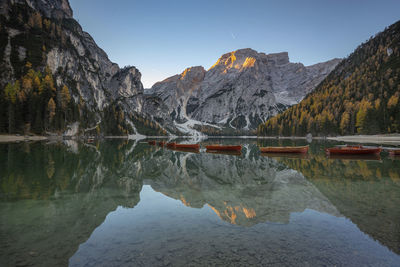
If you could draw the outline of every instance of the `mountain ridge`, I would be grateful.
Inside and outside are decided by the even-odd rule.
[[[260,122],[298,102],[320,82],[341,59],[333,59],[329,61],[306,66],[300,63],[290,63],[288,52],[267,54],[258,52],[250,48],[246,48],[223,54],[207,71],[201,66],[187,68],[180,74],[174,75],[154,84],[151,89],[145,90],[145,94],[154,95],[167,102],[169,114],[173,120],[182,123],[184,118],[214,125],[247,130],[254,129]],[[190,76],[186,78],[187,73],[193,74],[193,85],[190,80]],[[245,107],[248,102],[250,107]],[[186,87],[182,80],[186,81]]]

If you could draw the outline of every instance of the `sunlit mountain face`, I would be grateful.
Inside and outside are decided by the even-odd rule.
[[[155,84],[145,93],[161,99],[168,107],[167,111],[163,110],[163,114],[157,116],[168,116],[177,123],[178,127],[184,132],[191,133],[196,130],[209,134],[227,134],[235,130],[241,130],[245,133],[256,129],[258,125],[292,105],[296,104],[316,87],[335,67],[341,60],[335,59],[305,67],[303,64],[290,62],[288,52],[266,54],[247,48],[225,53],[207,71],[201,66],[187,68],[181,74],[177,74]]]
[[[399,260],[400,231],[398,205],[400,201],[400,159],[393,157],[383,156],[377,159],[342,158],[336,159],[326,158],[322,149],[332,143],[310,143],[310,155],[301,157],[271,156],[260,155],[257,146],[275,144],[275,141],[245,141],[241,155],[179,152],[149,145],[139,141],[108,141],[88,144],[69,141],[64,143],[0,144],[0,237],[3,241],[0,246],[0,260],[14,265],[37,265],[46,266],[63,265],[80,266],[85,264],[108,265],[114,262],[129,265],[180,265],[189,263],[193,265],[231,263],[267,264],[279,260],[279,255],[271,253],[277,249],[292,253],[285,260],[294,264],[296,260],[302,262],[343,264],[370,263],[378,265],[395,265]],[[323,258],[317,258],[322,248],[326,251]],[[304,144],[288,141],[279,145]],[[226,143],[238,143],[238,140],[225,140]]]

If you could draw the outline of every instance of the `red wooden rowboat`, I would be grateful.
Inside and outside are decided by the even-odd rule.
[[[200,149],[200,145],[198,144],[177,144],[176,143],[175,148],[188,149]]]
[[[208,145],[209,146],[205,146],[207,150],[216,151],[241,151],[242,147],[241,145]]]
[[[174,148],[176,144],[175,142],[171,142],[173,143],[168,143],[167,142],[166,147],[170,148]]]
[[[328,148],[325,150],[327,154],[349,154],[354,155],[377,154],[381,154],[379,153],[383,150],[380,148],[366,148],[360,145],[356,146],[351,146],[347,145],[349,146]]]
[[[307,153],[309,148],[308,144],[307,146],[283,147],[260,147],[260,151],[263,153]]]
[[[182,148],[186,149],[184,148],[193,149],[200,149],[200,145],[198,144],[178,144],[174,142],[173,143],[169,143],[165,145],[169,148]]]
[[[147,142],[149,143],[147,144],[152,145],[156,145],[156,141],[154,140],[152,140]]]
[[[395,156],[399,156],[400,154],[400,149],[392,149],[394,150],[390,150],[389,153],[391,155]]]
[[[198,144],[178,144],[174,142],[172,143],[168,143],[165,145],[169,148],[173,148],[190,149],[198,149],[196,150],[200,149],[200,145]]]

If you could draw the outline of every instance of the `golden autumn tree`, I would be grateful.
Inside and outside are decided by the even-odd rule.
[[[56,113],[56,105],[53,99],[54,98],[50,98],[49,102],[48,100],[48,106],[47,104],[48,108],[49,121],[51,124]]]
[[[70,102],[71,98],[68,87],[65,85],[64,85],[61,90],[60,95],[60,100],[61,108],[64,114],[64,122],[66,122],[67,112],[68,105]]]
[[[368,120],[369,112],[372,107],[371,103],[368,100],[364,99],[363,99],[360,104],[360,107],[357,113],[356,118],[356,122],[357,132],[360,133],[366,133],[368,129]]]
[[[64,85],[60,93],[61,101],[61,106],[64,112],[66,110],[69,102],[70,102],[71,98],[68,87],[65,85]]]

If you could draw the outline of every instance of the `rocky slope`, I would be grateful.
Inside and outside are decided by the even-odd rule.
[[[95,106],[100,110],[111,101],[121,96],[126,97],[132,96],[143,92],[143,87],[140,81],[141,75],[139,71],[134,67],[120,69],[117,64],[111,62],[105,52],[99,48],[93,39],[88,33],[83,31],[79,24],[72,17],[73,13],[67,0],[44,1],[26,0],[20,0],[16,1],[2,1],[1,10],[1,14],[6,17],[12,14],[14,7],[19,5],[31,7],[33,10],[38,11],[42,18],[48,18],[52,21],[61,20],[60,26],[63,33],[62,40],[66,45],[52,45],[46,48],[46,51],[43,56],[44,60],[40,63],[50,68],[58,84],[64,84],[70,82],[75,82],[77,91],[84,101]],[[12,45],[13,39],[18,37],[18,35],[25,34],[23,30],[5,26],[5,31],[8,33],[11,50],[18,49],[19,53],[19,60],[23,62],[28,59],[26,53],[20,52],[30,47]],[[9,81],[16,78],[12,76],[16,63],[4,66],[10,68],[11,72],[5,72],[9,75],[0,80],[2,88]],[[6,54],[3,60],[3,64],[10,61]],[[67,23],[71,24],[68,29]],[[15,51],[10,51],[11,55]]]
[[[0,4],[0,12],[1,20],[0,29],[1,33],[0,56],[0,90],[4,89],[9,82],[12,86],[11,91],[17,95],[17,99],[27,105],[33,105],[33,95],[38,92],[31,86],[16,86],[16,82],[23,84],[25,79],[33,83],[34,78],[26,75],[31,69],[37,72],[39,77],[47,74],[54,82],[52,89],[55,93],[42,98],[43,106],[47,104],[51,96],[56,104],[55,113],[62,107],[59,94],[64,85],[68,87],[67,91],[71,98],[71,110],[79,111],[79,115],[71,116],[65,115],[65,121],[69,123],[78,122],[80,126],[73,132],[84,132],[89,129],[95,129],[97,124],[101,132],[111,134],[131,134],[138,133],[137,126],[145,130],[152,125],[156,133],[163,130],[156,122],[150,124],[152,118],[141,110],[144,103],[151,109],[153,102],[143,96],[143,89],[140,72],[134,67],[126,67],[121,69],[118,65],[110,61],[106,53],[98,46],[90,35],[82,29],[78,22],[73,19],[73,13],[67,0],[42,1],[36,0],[2,0]],[[16,132],[21,131],[19,125],[40,123],[27,116],[21,118],[13,117],[14,113],[25,113],[19,110],[16,104],[15,111],[11,115],[9,110],[0,110],[9,121],[16,121],[17,126],[7,125],[1,131]],[[44,109],[38,117],[43,117],[40,121],[45,125],[36,131],[52,130],[50,121],[46,123],[47,118],[42,114],[48,114],[50,110]],[[0,91],[1,97],[6,103],[9,93]],[[67,126],[54,126],[53,129],[61,130]],[[21,90],[28,97],[19,97]],[[156,108],[161,110],[163,105],[159,104]],[[110,118],[106,118],[106,113],[111,114]]]
[[[173,76],[155,84],[147,93],[155,95],[167,103],[169,115],[179,124],[188,120],[194,120],[218,125],[244,129],[253,129],[270,117],[292,105],[298,103],[305,95],[313,90],[334,68],[341,60],[336,59],[306,67],[300,63],[290,63],[287,52],[272,54],[259,53],[251,49],[241,49],[223,55],[207,72],[203,67],[194,67],[186,69],[182,74]]]

